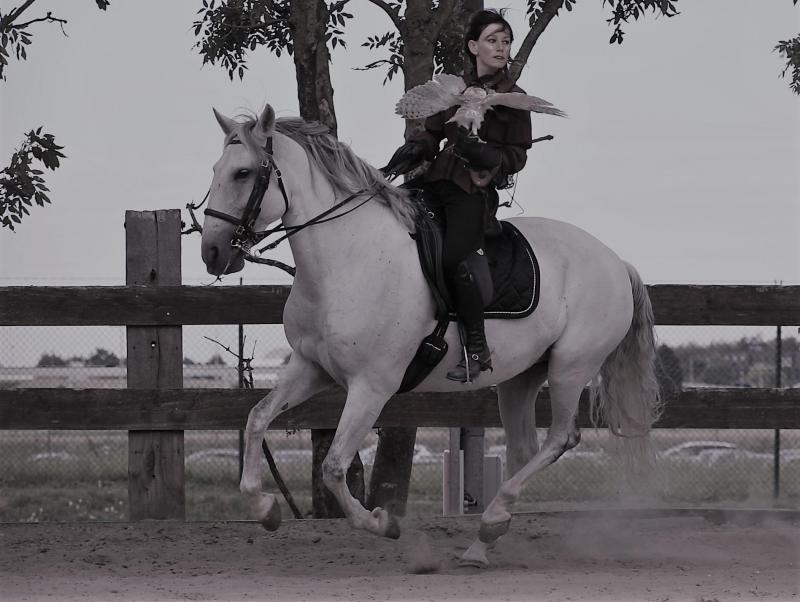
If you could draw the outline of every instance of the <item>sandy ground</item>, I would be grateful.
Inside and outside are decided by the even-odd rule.
[[[547,602],[572,600],[721,602],[731,600],[800,600],[800,513],[708,512],[598,511],[515,515],[510,530],[491,553],[492,568],[482,570],[458,568],[456,559],[475,537],[478,517],[406,519],[402,537],[395,542],[352,531],[344,521],[287,521],[277,533],[267,533],[254,523],[205,523],[5,524],[0,527],[0,600],[231,600],[498,600]]]

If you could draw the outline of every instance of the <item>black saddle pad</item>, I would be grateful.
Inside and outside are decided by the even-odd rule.
[[[501,233],[486,240],[484,249],[493,282],[493,298],[485,310],[485,317],[493,319],[513,319],[526,317],[534,311],[538,303],[540,288],[540,275],[538,261],[529,243],[514,225],[509,222],[501,221]],[[441,226],[432,216],[423,214],[415,236],[423,270],[439,306],[448,308],[451,320],[456,320],[444,279],[441,263],[442,234]]]
[[[526,317],[534,311],[538,303],[540,290],[540,273],[537,259],[529,242],[512,223],[501,221],[502,231],[501,235],[485,240],[485,250],[493,282],[494,294],[492,300],[485,310],[485,317],[496,319],[512,319]]]

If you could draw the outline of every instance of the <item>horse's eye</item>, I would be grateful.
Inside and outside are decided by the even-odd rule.
[[[248,169],[240,169],[240,170],[236,172],[234,178],[238,180],[247,178],[250,174],[250,170]]]

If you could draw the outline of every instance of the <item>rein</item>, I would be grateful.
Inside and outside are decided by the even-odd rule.
[[[289,201],[283,182],[281,172],[274,159],[272,144],[272,136],[268,136],[264,149],[267,159],[260,162],[255,182],[242,216],[238,217],[209,208],[204,209],[204,215],[215,217],[236,226],[231,242],[231,246],[240,250],[247,261],[275,266],[295,276],[295,269],[281,262],[257,257],[251,253],[251,248],[273,234],[285,231],[285,234],[257,251],[258,255],[275,248],[282,242],[297,233],[310,226],[327,222],[340,218],[356,210],[374,198],[384,185],[377,186],[367,198],[355,206],[341,213],[329,216],[363,194],[370,192],[368,188],[355,192],[333,206],[300,225],[292,226],[280,225],[264,231],[255,231],[254,226],[261,210],[261,205],[268,189],[272,173],[274,169],[285,206],[284,213],[289,211]],[[202,226],[198,223],[194,211],[205,205],[210,193],[210,189],[198,205],[191,203],[186,205],[192,220],[192,226],[183,233],[202,232]],[[240,140],[234,138],[227,144],[241,144]]]

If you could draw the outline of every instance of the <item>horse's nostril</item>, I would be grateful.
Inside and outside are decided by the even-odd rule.
[[[214,263],[217,259],[219,255],[219,248],[215,245],[203,245],[201,248],[201,254],[203,261],[206,265],[210,265]]]

